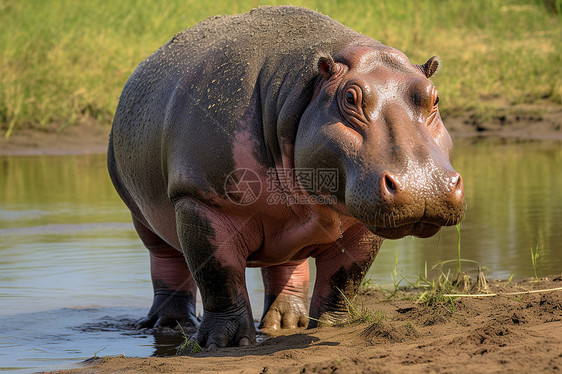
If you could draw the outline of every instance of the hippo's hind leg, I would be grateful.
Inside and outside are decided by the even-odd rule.
[[[343,234],[343,238],[332,244],[316,258],[317,275],[310,310],[311,320],[308,327],[312,328],[324,323],[329,324],[344,321],[348,318],[348,302],[353,300],[357,293],[364,277],[377,254],[383,239],[370,233],[361,223],[351,227]]]
[[[137,219],[133,217],[134,226],[145,246],[149,249],[150,257],[151,274],[154,291],[154,298],[152,306],[147,316],[136,324],[136,328],[161,328],[166,327],[178,329],[178,323],[189,330],[195,330],[198,323],[195,312],[196,294],[197,290],[196,285],[188,268],[183,254],[169,245]]]
[[[308,323],[308,305],[307,307],[309,276],[308,259],[291,262],[280,265],[262,268],[262,274],[264,282],[265,293],[264,304],[264,311],[259,328],[272,329],[306,327]]]

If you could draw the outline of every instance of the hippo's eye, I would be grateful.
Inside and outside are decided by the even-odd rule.
[[[362,92],[360,88],[356,85],[350,85],[345,92],[344,99],[344,103],[343,101],[344,106],[351,110],[357,110],[360,105],[361,105],[362,101]]]
[[[342,91],[342,95],[339,97],[338,104],[340,110],[342,115],[346,118],[348,123],[366,123],[367,119],[365,116],[363,106],[363,93],[362,89],[359,85],[352,83],[346,87],[345,91]]]

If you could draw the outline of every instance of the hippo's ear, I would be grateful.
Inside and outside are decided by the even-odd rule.
[[[416,65],[428,79],[432,76],[439,70],[440,66],[440,58],[437,56],[432,56],[427,62],[422,65]]]
[[[319,58],[317,66],[320,74],[325,78],[327,79],[331,77],[334,73],[335,71],[334,67],[335,63],[331,56],[324,56]]]

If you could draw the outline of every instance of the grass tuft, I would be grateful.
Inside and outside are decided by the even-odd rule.
[[[535,281],[539,281],[539,278],[537,273],[537,269],[539,258],[541,257],[542,251],[542,246],[541,246],[537,243],[536,247],[531,247],[531,263],[533,271]]]
[[[310,317],[307,318],[318,322],[322,325],[328,326],[351,325],[364,323],[377,324],[381,322],[385,317],[383,313],[379,311],[372,311],[363,305],[359,306],[356,305],[355,300],[351,300],[346,296],[342,290],[338,289],[343,299],[347,313],[346,317],[334,322],[326,320],[320,320]]]
[[[188,337],[180,323],[178,321],[178,325],[184,339],[182,343],[176,349],[176,355],[193,355],[203,351],[202,347],[195,340],[190,337]]]

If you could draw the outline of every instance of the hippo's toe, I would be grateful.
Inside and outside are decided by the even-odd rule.
[[[219,348],[230,346],[245,346],[255,344],[256,338],[256,333],[253,321],[250,313],[245,308],[225,313],[219,313],[205,312],[196,334],[192,337],[201,347],[205,347],[209,351],[215,351]]]
[[[268,310],[265,313],[260,323],[260,329],[271,329],[275,330],[282,329],[292,329],[300,327],[306,327],[308,323],[307,306],[306,300],[300,295],[294,295],[280,294],[270,306]]]

